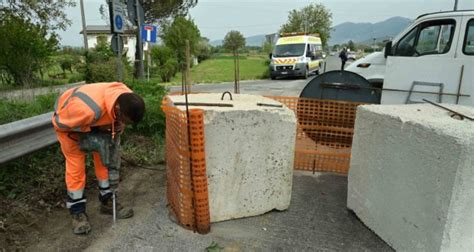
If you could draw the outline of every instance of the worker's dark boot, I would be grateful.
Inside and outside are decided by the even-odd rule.
[[[72,217],[73,233],[78,235],[83,234],[87,234],[91,231],[91,227],[89,222],[88,220],[88,216],[84,213],[80,213],[76,214],[73,214],[71,215]]]
[[[134,214],[134,212],[132,208],[123,206],[117,202],[116,203],[116,215],[117,219],[124,219],[132,217]],[[113,215],[113,206],[112,197],[107,197],[102,203],[100,209],[101,214]]]

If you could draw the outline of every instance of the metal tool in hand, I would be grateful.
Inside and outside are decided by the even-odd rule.
[[[88,133],[84,133],[79,135],[79,145],[81,150],[85,152],[98,152],[102,161],[103,165],[107,167],[109,175],[109,181],[112,191],[113,217],[114,224],[116,220],[116,193],[119,180],[119,171],[121,158],[120,157],[120,135],[112,136],[111,132],[107,132],[95,130]]]

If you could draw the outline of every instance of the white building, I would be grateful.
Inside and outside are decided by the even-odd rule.
[[[93,49],[97,45],[100,39],[106,38],[109,45],[112,38],[112,35],[110,31],[110,25],[87,25],[86,28],[87,33],[88,47]],[[133,63],[135,59],[136,45],[136,36],[133,29],[126,29],[124,33],[120,35],[123,37],[124,46],[124,53],[126,53],[128,59]],[[83,35],[83,30],[79,33]]]

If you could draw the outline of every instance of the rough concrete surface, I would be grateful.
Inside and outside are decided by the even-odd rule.
[[[118,221],[115,227],[111,227],[106,230],[88,247],[86,251],[203,251],[214,241],[226,251],[378,251],[393,251],[390,247],[368,229],[350,212],[346,208],[347,179],[343,176],[317,173],[313,175],[307,172],[295,172],[290,209],[283,211],[275,211],[259,216],[232,220],[212,224],[210,233],[206,235],[200,235],[184,229],[174,223],[169,219],[166,205],[164,179],[166,173],[160,172],[159,177],[147,175],[146,179],[158,182],[152,188],[148,182],[142,183],[145,188],[148,184],[149,192],[145,193],[134,202],[140,208],[133,219]],[[154,197],[157,201],[146,200],[147,194]]]
[[[415,105],[376,105],[360,106],[357,112],[348,187],[348,208],[353,210],[363,222],[396,250],[409,251],[471,251],[474,247],[474,168],[473,164],[474,148],[474,122],[467,120],[458,120],[451,118],[449,112],[428,104]],[[465,106],[445,105],[456,111],[474,117],[474,108]]]
[[[259,215],[274,209],[281,210],[287,209],[290,203],[291,195],[296,126],[296,118],[293,111],[285,107],[273,107],[257,106],[258,103],[281,105],[278,101],[255,95],[233,94],[233,101],[226,97],[225,101],[221,101],[221,94],[191,94],[188,102],[199,102],[232,104],[234,107],[219,107],[199,106],[204,112],[205,143],[206,159],[206,169],[208,180],[210,217],[212,222]],[[184,96],[171,96],[172,101],[184,101]],[[185,106],[178,106],[184,110]]]

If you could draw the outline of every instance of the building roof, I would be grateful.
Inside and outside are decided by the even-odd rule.
[[[87,25],[86,28],[87,34],[109,34],[111,33],[110,26],[108,25]],[[134,29],[129,28],[127,29],[126,29],[124,33],[128,34],[132,34],[135,32]],[[83,30],[81,30],[80,34],[83,34]]]

